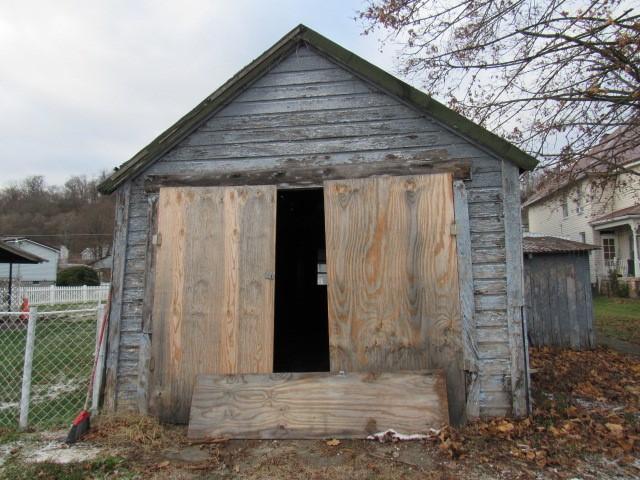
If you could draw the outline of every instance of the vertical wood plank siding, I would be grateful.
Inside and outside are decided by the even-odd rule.
[[[525,271],[525,300],[527,309],[528,337],[532,346],[547,346],[566,347],[576,349],[586,349],[595,347],[593,324],[593,310],[588,253],[563,253],[561,254],[538,254],[525,257],[524,263]],[[558,292],[555,296],[549,292]]]
[[[189,174],[206,171],[219,172],[302,165],[318,166],[345,163],[365,163],[388,158],[466,160],[472,163],[471,180],[465,183],[468,206],[476,331],[479,415],[504,415],[512,412],[511,379],[511,355],[508,323],[507,274],[505,241],[502,162],[429,118],[354,76],[346,70],[308,49],[301,48],[270,71],[132,182],[128,224],[129,232],[125,266],[118,369],[118,408],[137,410],[139,346],[141,342],[149,205],[143,185],[145,174]],[[507,208],[518,208],[512,201]]]

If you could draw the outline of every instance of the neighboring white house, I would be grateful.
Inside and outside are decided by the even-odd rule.
[[[592,179],[584,175],[570,182],[558,182],[555,186],[543,185],[538,193],[531,196],[523,202],[523,213],[530,232],[543,233],[596,245],[602,248],[590,252],[591,280],[594,284],[608,278],[610,272],[615,271],[621,276],[631,279],[640,277],[640,256],[638,240],[640,233],[640,175],[625,173],[612,178],[605,188],[594,187]],[[624,153],[629,160],[624,167],[640,174],[640,163],[636,151]]]
[[[41,284],[45,285],[55,283],[60,255],[60,250],[34,241],[29,239],[19,238],[5,238],[3,241],[46,260],[45,262],[34,264],[14,264],[12,267],[12,274],[14,281],[24,284]],[[8,279],[9,275],[9,264],[0,264],[0,279]]]

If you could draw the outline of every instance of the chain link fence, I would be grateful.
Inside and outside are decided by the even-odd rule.
[[[0,428],[28,428],[42,429],[67,426],[83,406],[96,351],[96,339],[97,325],[101,322],[104,306],[97,302],[39,305],[27,311],[0,311]]]

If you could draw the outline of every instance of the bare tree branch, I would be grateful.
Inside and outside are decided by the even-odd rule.
[[[609,178],[619,173],[637,173],[625,166],[632,160],[640,160],[640,124],[640,14],[629,0],[369,0],[359,15],[365,34],[379,27],[389,32],[387,39],[402,40],[403,48],[401,55],[402,73],[420,79],[428,93],[442,98],[455,110],[508,139],[540,159],[542,169],[566,175],[592,175],[602,178]],[[621,141],[605,140],[615,130]]]

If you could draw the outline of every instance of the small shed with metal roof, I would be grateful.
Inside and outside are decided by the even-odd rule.
[[[533,346],[543,346],[566,347],[577,349],[586,349],[595,347],[593,324],[593,308],[590,278],[589,252],[600,247],[553,236],[525,236],[523,240],[526,313],[529,343]]]
[[[0,296],[0,310],[5,309],[9,311],[12,309],[13,271],[13,264],[37,264],[45,261],[45,260],[32,253],[26,251],[3,241],[0,241],[0,264],[8,264],[8,272],[6,292],[3,292],[4,288],[0,288],[1,295]]]

